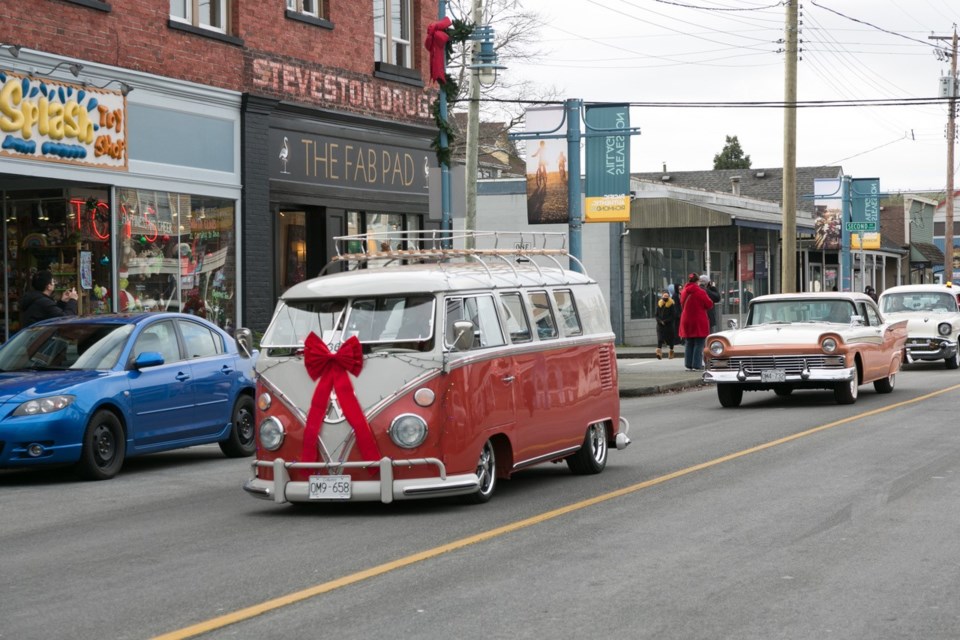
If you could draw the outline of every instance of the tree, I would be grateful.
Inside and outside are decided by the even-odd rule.
[[[726,138],[726,143],[721,152],[715,155],[713,161],[715,170],[720,169],[749,169],[751,166],[751,160],[749,155],[745,156],[736,135],[732,136],[727,135]]]

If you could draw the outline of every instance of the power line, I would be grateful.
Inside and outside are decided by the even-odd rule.
[[[772,5],[756,7],[733,8],[731,7],[709,7],[686,4],[669,0],[655,0],[656,2],[686,8],[711,11],[724,11],[735,12],[758,11],[777,8],[784,5],[783,1],[777,3]]]
[[[814,0],[810,0],[812,5],[854,22],[868,26],[879,31],[915,42],[920,43],[933,48],[938,48],[934,45],[931,45],[929,42],[910,37],[897,32],[886,29],[860,19],[852,17],[828,7],[822,5]]]

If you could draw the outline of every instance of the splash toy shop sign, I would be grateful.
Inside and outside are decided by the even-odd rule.
[[[0,155],[21,158],[59,162],[122,170],[127,170],[127,152],[126,99],[119,91],[95,89],[43,79],[38,79],[0,70]]]

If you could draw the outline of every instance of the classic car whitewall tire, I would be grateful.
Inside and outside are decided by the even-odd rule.
[[[122,467],[125,455],[125,436],[120,420],[112,411],[100,410],[94,414],[86,427],[83,437],[80,459],[77,464],[77,472],[81,477],[92,480],[103,480],[113,478]]]
[[[892,392],[895,386],[896,375],[895,373],[885,378],[876,380],[873,384],[876,392],[881,394],[890,393]]]
[[[585,475],[598,474],[605,468],[608,451],[605,426],[601,423],[595,423],[588,427],[582,446],[577,452],[566,458],[567,465],[572,473],[576,475]]]
[[[477,504],[489,502],[494,492],[496,485],[496,459],[493,444],[491,440],[487,440],[484,445],[477,463],[476,473],[479,481],[479,488],[477,492],[464,496],[466,502]]]
[[[946,369],[950,370],[954,370],[960,368],[960,346],[957,350],[952,357],[945,358],[945,363]]]
[[[732,408],[740,406],[743,394],[743,389],[740,385],[725,383],[717,384],[717,390],[719,402],[723,407]]]
[[[859,382],[856,373],[852,381],[837,383],[835,387],[835,399],[838,404],[852,404],[856,402],[858,396]]]

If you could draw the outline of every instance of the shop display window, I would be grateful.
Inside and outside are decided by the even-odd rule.
[[[86,189],[82,193],[63,189],[36,189],[4,192],[3,208],[5,245],[3,258],[6,277],[6,297],[0,310],[4,323],[5,337],[20,329],[19,299],[29,289],[32,276],[39,270],[51,270],[57,285],[53,298],[58,300],[64,289],[76,288],[79,295],[77,302],[78,312],[82,315],[104,312],[92,283],[97,278],[109,278],[110,209],[105,189]]]
[[[156,191],[120,189],[118,193],[119,254],[118,259],[118,310],[155,310],[182,311],[206,318],[227,329],[234,327],[237,309],[235,300],[237,263],[236,246],[235,204],[232,200]]]

